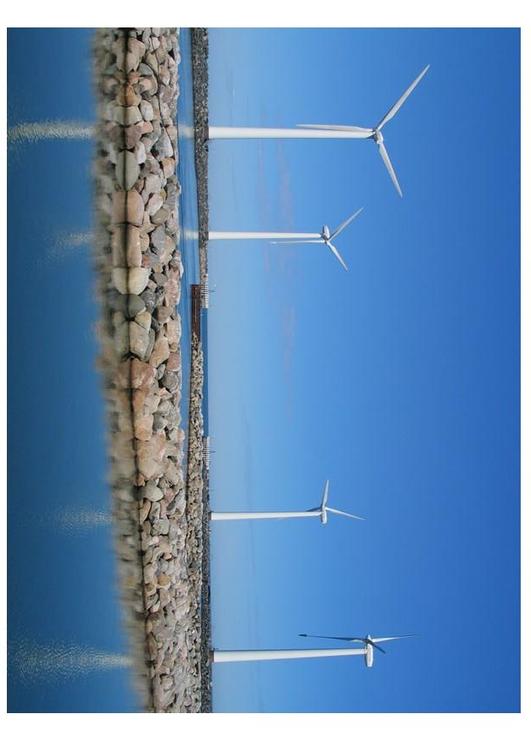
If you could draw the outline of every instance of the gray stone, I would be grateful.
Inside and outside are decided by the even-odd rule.
[[[178,389],[180,385],[180,378],[178,373],[174,371],[167,371],[162,379],[162,383],[165,388],[172,393],[175,393]]]
[[[157,296],[155,292],[150,289],[146,289],[140,296],[144,302],[145,306],[148,311],[153,312],[157,303]]]
[[[145,304],[142,298],[135,294],[128,294],[127,297],[127,309],[128,317],[132,319],[139,313],[143,312],[146,308]]]
[[[140,104],[140,109],[142,116],[145,121],[149,121],[153,120],[154,115],[153,108],[152,104],[147,100],[142,100]]]

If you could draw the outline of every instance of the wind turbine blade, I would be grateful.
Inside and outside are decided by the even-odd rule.
[[[331,242],[327,241],[325,243],[336,257],[345,270],[348,271],[348,268],[346,264],[340,254],[338,250],[333,246]]]
[[[356,126],[342,125],[309,124],[297,124],[297,127],[302,128],[314,129],[333,130],[345,131],[354,133],[358,133],[360,138],[368,138],[372,136],[375,131],[371,128],[364,128]]]
[[[392,180],[401,198],[402,197],[402,193],[396,174],[394,170],[387,151],[383,143],[379,143],[378,148],[381,156]]]
[[[412,637],[416,637],[416,634],[409,634],[407,635],[393,636],[387,637],[373,638],[369,639],[374,643],[377,643],[394,640],[407,638]]]
[[[367,520],[363,518],[356,515],[345,512],[328,507],[327,511],[335,514],[344,516],[358,520]]]
[[[324,240],[320,239],[316,240],[309,239],[307,240],[290,240],[270,241],[270,244],[322,244]]]
[[[367,643],[371,645],[371,646],[384,654],[386,654],[386,651],[375,643],[372,639],[367,639]]]
[[[328,502],[329,486],[329,480],[326,480],[323,493],[321,507],[320,509],[322,510],[326,508]]]
[[[363,210],[363,206],[355,212],[341,224],[335,230],[331,235],[329,239],[332,240],[340,234]]]
[[[401,107],[405,101],[412,92],[429,69],[430,65],[427,65],[419,75],[413,82],[384,116],[375,129],[380,130],[385,124],[391,120]]]
[[[359,637],[340,637],[320,635],[310,634],[297,634],[301,637],[307,637],[325,639],[338,640],[350,642],[365,642],[366,639]]]

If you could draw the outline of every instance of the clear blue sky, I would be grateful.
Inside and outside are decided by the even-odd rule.
[[[364,524],[333,518],[325,529],[313,521],[215,526],[212,536],[213,642],[218,648],[297,647],[299,631],[351,634],[420,633],[419,639],[394,643],[369,672],[358,659],[214,666],[214,708],[229,711],[516,711],[519,702],[519,33],[512,30],[215,30],[210,33],[210,120],[213,125],[292,126],[301,121],[374,125],[426,64],[432,68],[384,134],[404,192],[400,201],[371,142],[217,142],[210,145],[211,230],[319,231],[324,221],[333,227],[360,205],[366,210],[337,243],[351,269],[347,275],[321,247],[274,247],[259,243],[210,243],[210,283],[217,286],[209,316],[209,419],[213,444],[212,509],[304,509],[318,502],[325,478],[331,481],[331,502],[369,519]]]

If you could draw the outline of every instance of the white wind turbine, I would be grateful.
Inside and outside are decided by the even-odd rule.
[[[304,518],[319,517],[322,524],[328,523],[328,514],[330,513],[348,517],[358,520],[366,520],[358,516],[332,508],[328,505],[329,485],[329,479],[325,483],[322,499],[320,506],[304,511],[252,512],[210,512],[210,520],[215,521],[250,520],[275,519]]]
[[[334,637],[330,638],[353,642],[361,642],[365,645],[361,648],[355,648],[299,649],[290,650],[286,649],[272,650],[261,649],[257,650],[212,650],[211,655],[211,662],[231,662],[277,660],[314,658],[344,656],[364,656],[366,666],[370,668],[374,662],[374,647],[384,653],[386,652],[377,645],[380,642],[411,637],[411,635],[374,638],[368,637],[338,638]],[[327,636],[313,636],[321,638],[327,638]]]
[[[235,232],[209,231],[209,241],[214,240],[269,240],[274,244],[324,244],[335,256],[344,269],[348,271],[348,267],[337,249],[332,243],[347,226],[362,212],[363,208],[360,208],[339,225],[335,230],[331,231],[327,225],[323,225],[322,229],[320,233],[243,232]]]
[[[363,643],[365,646],[365,661],[368,668],[372,667],[374,662],[374,648],[384,654],[387,652],[377,644],[384,642],[406,638],[415,637],[415,634],[382,637],[360,636],[353,636],[341,637],[335,636],[315,635],[302,633],[298,636],[304,637],[343,641],[351,643]]]
[[[257,128],[219,127],[213,126],[209,128],[209,139],[273,138],[334,138],[357,139],[373,139],[377,145],[383,160],[400,197],[402,192],[385,146],[382,131],[384,125],[393,118],[431,66],[427,65],[402,95],[388,111],[375,127],[369,128],[347,125],[300,125],[296,128]]]

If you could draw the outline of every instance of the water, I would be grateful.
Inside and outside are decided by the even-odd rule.
[[[98,316],[90,251],[92,142],[84,137],[53,139],[33,128],[33,138],[12,142],[9,148],[9,225],[8,248],[9,317],[8,586],[8,709],[15,712],[136,711],[140,708],[133,686],[119,604],[110,517],[110,496],[106,481],[107,470],[104,410],[99,377],[94,365],[98,347],[92,329]],[[9,35],[9,128],[23,122],[86,123],[95,121],[90,55],[91,30],[10,30]]]
[[[179,200],[180,243],[184,273],[182,279],[181,299],[178,307],[182,323],[182,333],[181,346],[183,383],[182,388],[181,411],[183,424],[187,424],[189,407],[190,356],[191,336],[191,284],[199,283],[199,256],[197,236],[198,230],[197,186],[195,167],[193,128],[193,95],[190,33],[188,29],[180,29],[180,43],[181,61],[179,67],[179,77],[180,93],[177,105],[178,142],[179,156],[177,172],[182,191]]]

